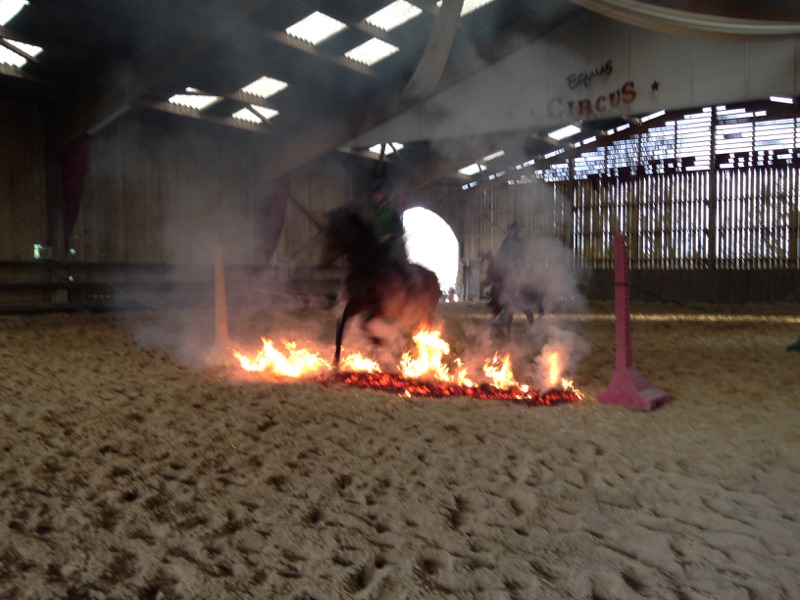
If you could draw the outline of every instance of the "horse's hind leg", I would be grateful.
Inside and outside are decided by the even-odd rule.
[[[379,313],[378,307],[369,307],[362,315],[361,326],[362,330],[369,338],[374,345],[379,346],[382,344],[383,340],[376,335],[369,327],[369,325],[375,317],[377,317]]]
[[[529,329],[533,326],[534,322],[534,314],[532,310],[533,309],[528,308],[524,311],[527,321],[528,327]]]

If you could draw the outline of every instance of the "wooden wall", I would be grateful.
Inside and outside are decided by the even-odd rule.
[[[234,264],[265,264],[266,206],[270,191],[270,182],[263,179],[259,166],[263,164],[264,139],[257,136],[227,133],[223,128],[208,131],[187,120],[164,120],[130,117],[122,119],[93,139],[85,192],[76,226],[69,241],[79,261],[103,263],[212,264],[216,246],[223,246],[226,260]]]
[[[0,99],[0,284],[4,302],[16,305],[45,301],[49,298],[49,291],[40,286],[50,280],[50,273],[46,264],[34,261],[33,244],[47,244],[48,226],[46,204],[46,186],[45,133],[43,116],[37,108]]]
[[[244,288],[331,293],[342,279],[342,264],[324,268],[321,230],[326,210],[366,197],[374,163],[335,153],[291,173],[288,201],[277,208],[270,199],[274,183],[265,179],[262,168],[269,138],[145,112],[129,114],[93,138],[85,192],[76,226],[68,241],[75,253],[60,263],[33,260],[34,243],[48,243],[48,185],[58,190],[58,181],[48,182],[44,120],[37,109],[0,100],[0,296],[0,308],[57,302],[85,303],[123,293],[136,297],[146,288],[183,287],[185,299],[211,293],[215,248],[222,247],[230,280]],[[576,229],[569,195],[551,184],[544,182],[471,192],[437,184],[399,198],[407,207],[422,206],[436,212],[451,226],[461,246],[461,259],[475,266],[484,252],[497,252],[509,222],[518,221],[529,235],[551,240],[571,252]],[[641,268],[631,271],[646,298],[650,293],[666,299],[738,302],[781,300],[800,290],[799,270],[788,273],[759,269],[734,269],[724,275],[703,269],[660,271]],[[584,294],[590,298],[613,298],[610,264],[601,269],[575,269]]]
[[[35,107],[0,100],[0,221],[2,228],[0,239],[0,261],[33,261],[33,243],[44,243],[47,237],[45,139],[43,116]]]

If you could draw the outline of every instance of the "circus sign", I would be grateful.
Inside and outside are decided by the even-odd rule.
[[[610,59],[603,64],[594,68],[593,70],[586,72],[572,73],[565,78],[570,89],[574,89],[581,86],[587,88],[594,79],[601,76],[609,77],[613,71],[613,61]]]
[[[623,85],[609,92],[597,93],[590,95],[584,91],[585,96],[576,98],[572,97],[557,96],[550,99],[547,104],[547,114],[551,119],[559,121],[567,119],[574,120],[594,118],[615,112],[624,106],[631,104],[637,98],[637,91],[633,81],[626,81]],[[573,72],[564,77],[568,88],[578,93],[589,88],[592,84],[609,78],[614,71],[613,59],[609,59],[589,70]]]
[[[630,104],[637,98],[637,91],[633,81],[626,81],[622,86],[610,92],[576,99],[569,99],[561,97],[554,97],[549,100],[547,106],[547,115],[554,120],[595,118],[606,114],[615,112],[622,107]]]

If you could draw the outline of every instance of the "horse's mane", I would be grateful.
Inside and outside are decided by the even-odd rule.
[[[329,211],[326,215],[327,226],[325,231],[328,245],[328,253],[334,257],[343,256],[350,256],[372,252],[377,246],[377,241],[373,229],[369,224],[355,208],[345,205]]]

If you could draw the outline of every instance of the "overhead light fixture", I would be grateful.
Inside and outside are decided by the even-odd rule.
[[[790,104],[794,104],[794,99],[790,97],[776,96],[770,96],[770,101],[778,103]]]
[[[243,87],[240,91],[266,99],[274,95],[288,87],[287,83],[267,76],[263,76],[258,79]]]
[[[28,0],[0,0],[0,26],[4,26],[9,22],[24,8],[29,4]]]
[[[185,94],[176,94],[170,97],[168,101],[173,104],[201,111],[222,99],[220,96],[207,95],[200,93],[196,88],[188,87]]]
[[[400,48],[376,38],[371,39],[345,53],[346,57],[354,61],[370,66],[397,52]]]
[[[564,139],[575,135],[581,132],[581,128],[571,124],[558,129],[551,132],[547,135],[551,138],[559,141]]]
[[[386,31],[390,31],[412,19],[422,13],[422,9],[413,4],[404,0],[397,0],[366,18],[365,21],[373,26]]]
[[[293,37],[303,40],[314,45],[318,44],[345,29],[347,26],[343,23],[318,11],[317,11],[286,29],[286,33]]]

